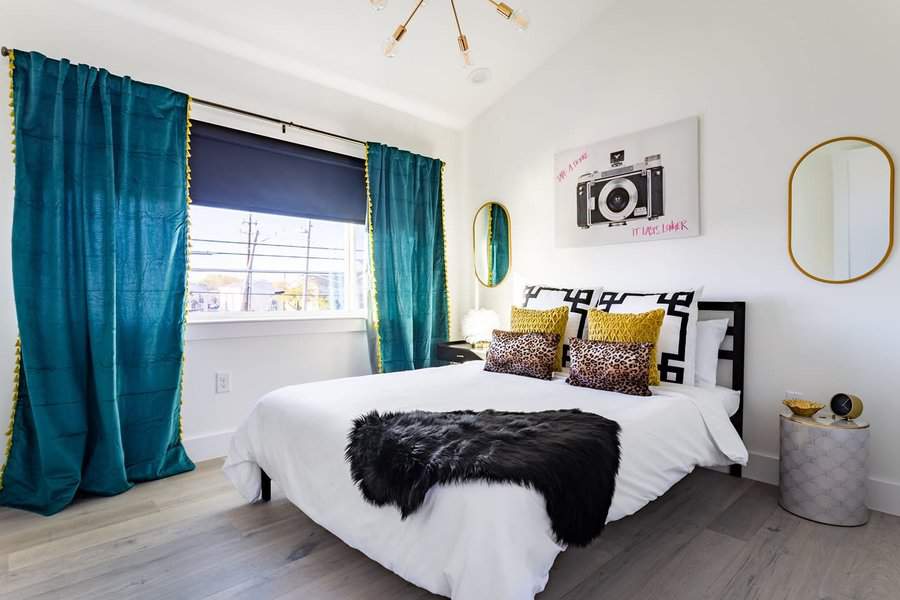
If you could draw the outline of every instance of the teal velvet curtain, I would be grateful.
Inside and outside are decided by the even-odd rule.
[[[68,505],[78,492],[108,496],[126,491],[136,482],[168,476],[194,468],[181,445],[180,409],[188,224],[187,199],[188,98],[181,93],[111,75],[106,71],[49,59],[37,53],[16,52],[14,62],[15,195],[12,240],[13,285],[21,343],[18,394],[7,463],[3,475],[0,503],[51,515]]]
[[[491,223],[489,245],[490,257],[489,278],[488,285],[495,285],[503,281],[509,271],[509,222],[505,209],[497,203],[491,203]]]
[[[369,228],[375,301],[373,320],[377,336],[376,353],[379,371],[389,372],[437,366],[435,344],[448,339],[449,325],[443,206],[442,176],[443,164],[440,160],[424,157],[376,143],[368,143],[367,148],[367,176],[369,195]]]

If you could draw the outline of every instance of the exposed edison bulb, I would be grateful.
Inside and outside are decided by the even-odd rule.
[[[384,46],[384,55],[389,58],[392,58],[396,56],[396,52],[399,44],[399,41],[392,37],[387,40]]]
[[[386,6],[388,0],[369,0],[370,6],[376,11],[382,11]]]
[[[392,35],[385,44],[384,49],[384,53],[386,57],[393,58],[396,54],[399,43],[407,31],[404,25],[400,24],[396,29]]]
[[[467,39],[465,35],[461,34],[458,38],[458,42],[463,62],[463,68],[470,68],[473,64],[470,48]]]
[[[523,32],[527,30],[530,24],[530,19],[528,15],[525,11],[521,10],[515,10],[511,16],[511,20],[517,29]]]

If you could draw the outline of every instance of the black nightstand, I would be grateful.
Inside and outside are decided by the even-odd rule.
[[[437,343],[437,358],[440,360],[453,363],[460,363],[478,360],[484,360],[487,352],[487,348],[473,348],[472,345],[462,340]]]

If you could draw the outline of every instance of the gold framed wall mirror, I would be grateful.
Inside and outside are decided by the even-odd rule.
[[[871,275],[886,262],[893,248],[894,236],[894,163],[888,151],[878,143],[863,137],[848,136],[831,139],[814,146],[799,159],[790,175],[788,195],[788,249],[793,264],[806,276],[824,283],[850,283]]]
[[[511,261],[511,223],[508,210],[501,203],[490,201],[484,204],[477,210],[473,220],[473,257],[475,276],[484,287],[494,287],[502,283],[509,273]]]

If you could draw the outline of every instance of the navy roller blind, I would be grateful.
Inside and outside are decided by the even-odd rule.
[[[363,159],[340,154],[198,121],[192,121],[191,136],[191,195],[193,203],[199,205],[362,224],[366,221],[365,163]]]

